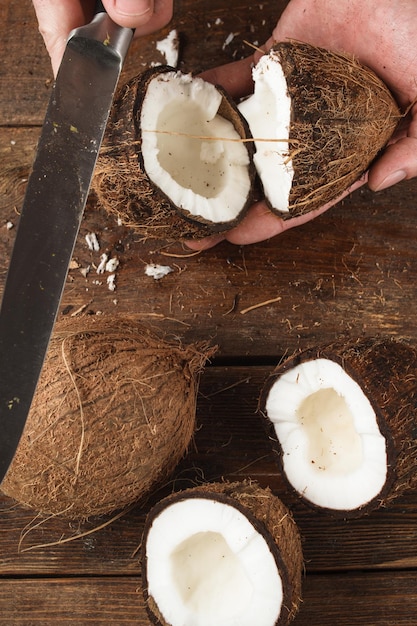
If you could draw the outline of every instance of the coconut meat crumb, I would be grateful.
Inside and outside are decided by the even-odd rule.
[[[254,93],[240,103],[238,108],[247,121],[255,141],[256,152],[254,156],[254,162],[258,173],[261,179],[265,195],[273,208],[283,212],[289,212],[289,197],[294,173],[289,152],[289,138],[291,114],[291,99],[287,92],[287,83],[277,55],[272,53],[262,56],[258,63],[253,69]]]
[[[269,393],[265,407],[268,418],[272,421],[281,448],[284,471],[292,486],[308,500],[321,507],[337,510],[353,510],[364,505],[378,495],[386,481],[387,471],[386,441],[379,429],[374,409],[358,383],[351,378],[339,364],[327,359],[316,359],[304,362],[283,374],[273,385]]]
[[[242,513],[231,505],[204,498],[194,498],[176,502],[165,509],[154,520],[148,534],[146,547],[148,592],[156,602],[167,623],[177,626],[185,624],[228,626],[233,623],[242,626],[268,626],[275,623],[281,609],[283,598],[283,585],[273,556],[265,540]]]
[[[235,219],[244,207],[251,188],[248,153],[232,123],[217,114],[223,97],[214,86],[198,78],[176,72],[164,72],[150,81],[141,111],[142,151],[146,173],[150,178],[176,206],[195,216],[200,216],[211,222],[226,222]]]
[[[179,50],[179,42],[177,30],[173,28],[170,32],[166,38],[157,42],[156,45],[156,49],[162,54],[163,54],[166,60],[166,64],[174,68],[176,68],[178,64]]]
[[[105,253],[103,253],[100,258],[100,262],[98,266],[97,265],[96,273],[99,274],[104,274],[104,273],[106,270],[106,265],[108,261],[108,255]]]
[[[108,289],[112,292],[116,290],[116,278],[115,274],[109,274],[111,275],[107,276],[106,283],[107,281]]]
[[[145,265],[145,274],[155,279],[155,280],[159,280],[173,271],[172,267],[164,265],[152,264],[154,263]]]
[[[99,242],[97,236],[94,232],[90,233],[87,233],[85,237],[86,242],[89,249],[89,250],[94,251],[99,251],[100,247]]]

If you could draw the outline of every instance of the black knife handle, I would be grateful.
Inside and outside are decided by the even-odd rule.
[[[97,14],[102,12],[106,12],[106,10],[101,0],[97,0],[95,4],[94,14],[96,15]]]

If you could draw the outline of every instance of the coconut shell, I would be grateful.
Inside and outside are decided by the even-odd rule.
[[[186,451],[194,432],[198,379],[206,358],[215,351],[204,345],[186,347],[163,340],[131,318],[111,316],[87,316],[58,321],[55,328],[37,390],[17,452],[2,484],[2,491],[19,502],[43,513],[81,519],[123,508],[142,498],[169,476]]]
[[[152,508],[147,517],[142,544],[142,569],[143,591],[148,612],[152,622],[158,626],[169,626],[160,613],[153,597],[148,594],[147,583],[147,575],[146,538],[153,521],[165,508],[176,502],[191,498],[206,498],[227,504],[239,510],[264,538],[276,562],[283,585],[283,598],[282,609],[275,626],[284,626],[294,619],[301,603],[302,585],[302,576],[304,567],[301,538],[296,524],[290,512],[280,499],[268,488],[262,488],[255,482],[247,480],[239,482],[227,482],[211,483],[177,492],[163,499]]]
[[[156,238],[177,241],[184,238],[198,239],[234,226],[238,220],[228,223],[212,223],[186,212],[173,204],[165,195],[148,177],[145,171],[141,148],[141,138],[140,117],[142,105],[149,82],[161,73],[176,71],[167,65],[147,70],[131,79],[118,93],[114,102],[92,182],[92,187],[100,204],[104,209],[145,238]],[[233,101],[221,87],[216,87],[223,97],[218,114],[234,124],[235,129],[242,138],[247,138],[249,134],[248,127]],[[251,203],[251,197],[248,197],[246,205],[239,216],[241,220]],[[252,165],[250,170],[251,180],[255,178],[255,171]],[[247,149],[251,155],[254,149],[249,142]]]
[[[290,41],[276,44],[272,49],[279,59],[283,69],[292,103],[290,130],[290,153],[294,174],[293,183],[289,198],[289,212],[278,213],[284,220],[315,210],[336,199],[361,177],[391,137],[401,117],[397,104],[385,84],[369,69],[350,56],[337,53],[303,43]]]
[[[387,461],[387,477],[383,488],[377,496],[360,508],[347,511],[338,511],[319,507],[297,493],[302,501],[313,508],[338,517],[359,517],[381,507],[388,506],[396,497],[417,486],[417,431],[415,423],[417,411],[417,349],[399,340],[370,337],[346,343],[338,342],[305,350],[281,363],[270,375],[263,388],[260,400],[260,409],[264,416],[267,429],[274,448],[277,453],[280,470],[285,478],[281,446],[276,436],[273,424],[267,417],[265,407],[268,394],[275,381],[287,371],[305,362],[321,358],[333,361],[342,367],[345,371],[360,387],[372,406],[376,416],[378,427],[386,441]]]

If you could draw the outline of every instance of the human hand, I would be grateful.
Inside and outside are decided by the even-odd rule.
[[[402,180],[417,176],[417,47],[415,43],[415,33],[417,29],[417,5],[415,0],[403,0],[400,4],[388,0],[341,0],[291,0],[264,48],[268,49],[276,42],[291,38],[339,52],[353,54],[360,62],[369,67],[386,83],[403,110],[412,107],[380,158],[375,162],[367,173],[339,198],[317,210],[296,218],[283,220],[271,212],[264,201],[256,203],[238,226],[227,233],[206,238],[196,241],[186,241],[189,247],[196,250],[209,248],[224,239],[239,245],[243,245],[263,241],[291,228],[310,221],[366,182],[373,191],[382,190]],[[202,76],[208,81],[222,85],[234,97],[238,98],[249,94],[252,88],[251,67],[260,57],[260,51],[247,59],[208,71]]]
[[[32,0],[38,21],[40,31],[51,59],[53,72],[55,77],[65,48],[68,35],[72,29],[87,23],[92,19],[95,4],[94,0],[36,0]],[[118,24],[122,26],[136,29],[135,36],[142,36],[160,29],[171,20],[173,8],[173,0],[103,0],[103,4],[110,17]]]

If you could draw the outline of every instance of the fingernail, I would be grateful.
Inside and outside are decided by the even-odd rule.
[[[375,191],[380,191],[388,188],[402,181],[406,178],[407,174],[404,170],[398,170],[391,173],[384,178],[381,182],[375,189]]]
[[[148,13],[153,11],[154,4],[153,0],[115,0],[115,8],[120,15],[132,17],[140,17]]]

